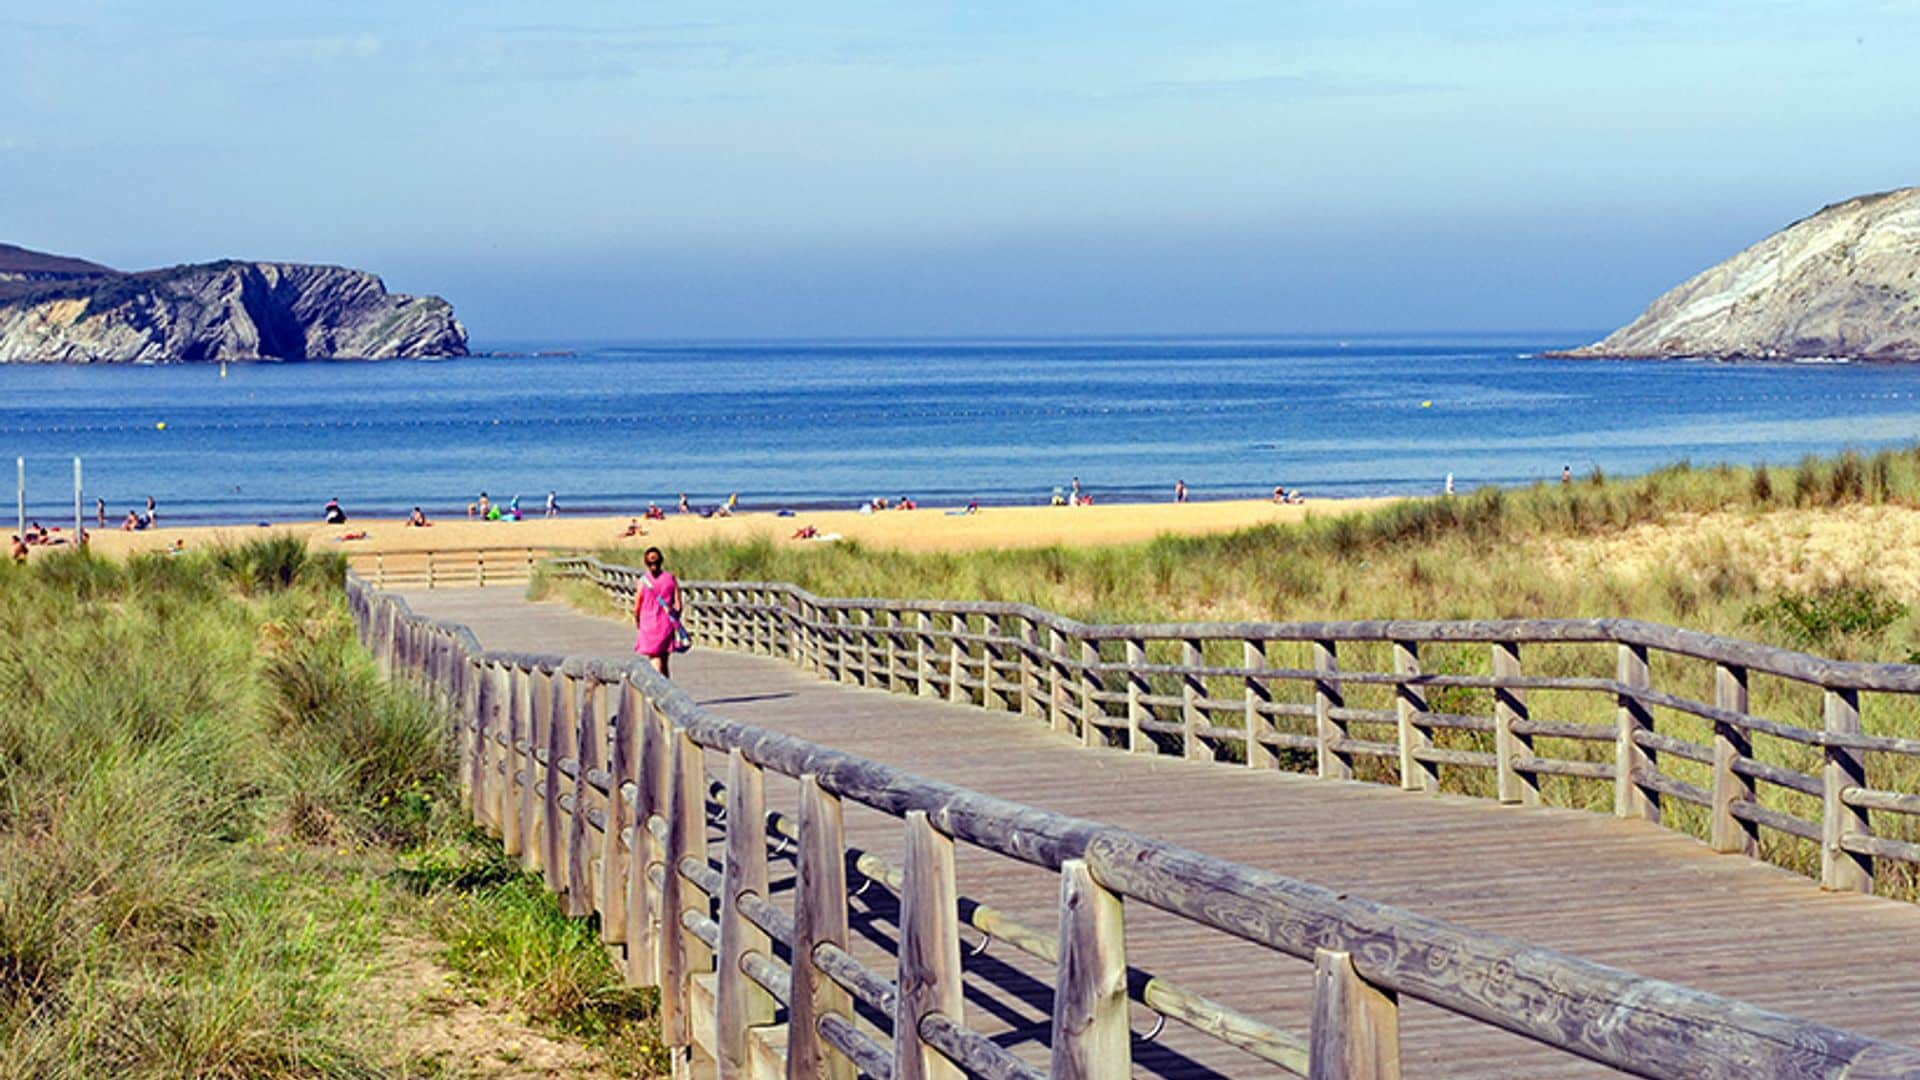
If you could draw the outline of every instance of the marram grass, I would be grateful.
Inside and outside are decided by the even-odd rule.
[[[584,929],[556,936],[557,907],[511,877],[482,886],[454,875],[424,880],[395,866],[444,864],[450,849],[483,860],[455,810],[446,717],[419,697],[387,687],[356,640],[340,587],[343,562],[273,540],[193,555],[136,557],[123,563],[61,553],[23,567],[0,565],[0,1077],[364,1077],[422,1074],[363,996],[390,930],[442,930],[451,962],[515,1013],[588,1035],[624,1053],[635,1076],[651,1072],[652,1012],[635,998],[610,999],[607,958]],[[527,987],[466,961],[465,926],[489,928],[502,949],[557,948],[550,965],[576,974]]]

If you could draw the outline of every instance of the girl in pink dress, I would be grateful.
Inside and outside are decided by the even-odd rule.
[[[664,557],[659,547],[649,547],[644,554],[645,573],[638,584],[634,616],[637,634],[634,652],[648,657],[653,667],[663,676],[669,675],[669,664],[674,642],[674,631],[681,616],[681,603],[674,575],[663,571]]]

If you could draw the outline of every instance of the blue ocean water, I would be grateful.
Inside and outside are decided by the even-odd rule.
[[[747,507],[851,505],[858,499],[912,495],[924,504],[1037,502],[1075,476],[1102,501],[1161,499],[1183,478],[1198,498],[1262,496],[1278,483],[1327,496],[1437,492],[1450,472],[1461,490],[1590,472],[1638,473],[1672,461],[1790,462],[1805,454],[1920,440],[1920,367],[1545,360],[1532,354],[1596,338],[1596,333],[1422,337],[718,344],[662,343],[578,345],[574,356],[328,364],[241,364],[135,367],[0,367],[0,456],[28,458],[30,514],[53,521],[71,513],[71,456],[84,457],[89,516],[97,494],[115,519],[151,493],[168,523],[314,518],[330,496],[358,515],[395,515],[418,503],[434,515],[461,513],[480,490],[536,508],[552,488],[568,510],[631,513],[651,499],[669,507],[680,491],[707,505],[737,490]]]

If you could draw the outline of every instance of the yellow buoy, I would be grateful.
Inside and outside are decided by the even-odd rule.
[[[1421,404],[1421,408],[1429,408],[1433,405],[1431,400],[1424,400]]]
[[[166,429],[167,425],[164,421],[156,422],[156,430],[163,431]]]

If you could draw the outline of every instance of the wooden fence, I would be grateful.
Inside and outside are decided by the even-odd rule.
[[[1435,920],[1102,825],[993,798],[722,717],[699,706],[643,663],[483,651],[465,626],[425,619],[350,574],[347,594],[360,633],[388,673],[441,698],[454,717],[470,811],[579,915],[599,913],[601,933],[634,984],[661,987],[664,1034],[683,1073],[696,1046],[728,1077],[1115,1077],[1130,1071],[1129,999],[1293,1073],[1315,1077],[1395,1077],[1399,1068],[1398,1003],[1407,997],[1642,1076],[1920,1076],[1920,1052]],[[1313,964],[1314,1000],[1304,1039],[1126,964],[1124,900],[1148,904],[1244,942]],[[1044,1069],[965,1026],[958,930],[963,919],[1056,969]],[[1058,873],[1057,927],[1028,927],[960,895],[953,867],[959,842]],[[893,972],[869,968],[850,953],[848,879],[896,891],[901,912]],[[847,799],[900,819],[905,839],[900,866],[846,847],[841,810]],[[722,623],[719,608],[707,607],[705,633],[794,644],[807,638],[779,604],[752,603],[755,620]],[[798,814],[766,813],[765,771],[798,780]],[[796,880],[785,893],[769,888],[769,856],[791,847]],[[708,781],[709,759],[724,758],[724,785]],[[722,829],[723,858],[713,861],[709,830]]]
[[[539,562],[560,552],[549,547],[495,547],[384,552],[347,552],[348,566],[363,579],[378,588],[420,588],[481,587],[527,583]]]
[[[1832,890],[1873,891],[1877,859],[1890,868],[1882,891],[1909,896],[1920,884],[1920,740],[1868,731],[1920,731],[1920,666],[1847,663],[1665,626],[1623,619],[1088,625],[1022,604],[822,598],[786,583],[684,582],[687,626],[701,644],[783,657],[827,679],[1019,713],[1097,745],[1261,768],[1293,768],[1330,779],[1371,779],[1430,794],[1446,789],[1522,804],[1551,803],[1639,818],[1692,832],[1718,851],[1756,856],[1808,873]],[[591,580],[616,601],[630,604],[638,569],[568,556],[552,563],[558,576]],[[1875,722],[1863,731],[1863,707]]]

